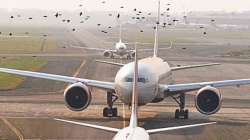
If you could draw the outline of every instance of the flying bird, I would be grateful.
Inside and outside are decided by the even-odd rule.
[[[57,19],[59,15],[58,11],[55,15],[55,16]]]

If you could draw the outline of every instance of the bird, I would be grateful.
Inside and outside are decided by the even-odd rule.
[[[79,12],[81,13],[78,15],[82,16],[83,14],[83,12]]]
[[[55,15],[55,16],[57,19],[59,15],[58,11]]]
[[[117,18],[119,19],[120,18],[120,14],[118,12]]]

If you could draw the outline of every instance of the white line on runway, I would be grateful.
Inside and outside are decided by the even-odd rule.
[[[18,136],[19,140],[24,140],[24,137],[20,131],[13,125],[5,118],[1,118],[1,119],[13,132]]]

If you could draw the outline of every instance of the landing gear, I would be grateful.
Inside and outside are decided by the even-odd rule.
[[[130,60],[132,58],[131,55],[127,55],[127,59]]]
[[[118,113],[117,108],[113,108],[113,103],[119,98],[111,92],[108,91],[107,94],[107,101],[108,107],[105,107],[103,110],[103,117],[117,117],[118,115]]]
[[[180,108],[181,109],[176,109],[175,114],[175,118],[178,119],[188,119],[188,113],[189,113],[188,109],[184,109],[185,107],[185,94],[181,93],[183,94],[181,94],[177,97],[172,96],[172,98],[176,101]]]
[[[114,55],[112,53],[110,57],[112,59],[114,59]]]

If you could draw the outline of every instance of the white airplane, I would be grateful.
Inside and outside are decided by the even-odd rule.
[[[127,48],[127,43],[122,42],[122,26],[120,23],[119,32],[119,42],[115,43],[115,48],[113,49],[108,49],[96,48],[92,48],[77,46],[71,46],[75,48],[79,48],[89,50],[101,51],[103,52],[103,56],[106,57],[112,58],[112,60],[116,56],[121,57],[119,58],[126,57],[128,59],[129,59],[133,58],[135,54],[134,50],[131,50]]]
[[[219,88],[229,86],[237,86],[250,84],[250,79],[241,79],[231,80],[215,81],[191,83],[173,84],[171,78],[172,80],[171,72],[180,70],[214,65],[218,65],[217,63],[172,67],[165,61],[158,56],[158,34],[159,18],[160,8],[158,8],[158,16],[156,24],[155,33],[154,56],[145,58],[138,61],[138,69],[139,73],[138,84],[138,88],[141,93],[138,97],[138,105],[142,106],[151,103],[158,103],[169,97],[174,98],[180,109],[176,109],[175,114],[175,118],[188,118],[188,110],[185,110],[185,96],[187,92],[199,90],[198,91],[194,99],[197,110],[202,114],[209,115],[216,113],[221,108],[222,97],[218,89]],[[87,108],[91,102],[92,96],[91,88],[95,87],[107,91],[107,103],[108,107],[103,108],[103,116],[108,117],[117,116],[117,108],[113,108],[113,103],[119,98],[124,104],[131,104],[132,87],[134,62],[124,64],[108,62],[110,64],[121,66],[115,77],[114,82],[110,82],[88,79],[66,76],[44,73],[19,70],[4,68],[0,68],[0,72],[19,75],[29,77],[33,77],[54,80],[72,84],[65,89],[64,94],[65,103],[68,108],[73,111],[81,111]],[[160,83],[162,79],[168,79],[169,82],[164,84]]]
[[[132,90],[131,103],[131,114],[130,119],[129,126],[125,127],[126,128],[120,129],[91,124],[79,122],[55,118],[54,120],[72,124],[79,125],[92,128],[106,131],[114,133],[116,133],[114,137],[113,136],[113,140],[149,140],[150,138],[150,134],[158,133],[166,131],[176,130],[180,129],[189,128],[207,125],[211,124],[215,124],[216,122],[205,123],[188,125],[163,128],[145,130],[144,128],[138,126],[138,95],[141,94],[137,89],[138,89],[138,82],[137,80],[133,80]],[[135,57],[134,68],[133,79],[138,79],[138,75],[141,73],[138,74],[138,65],[137,54],[136,52]]]

